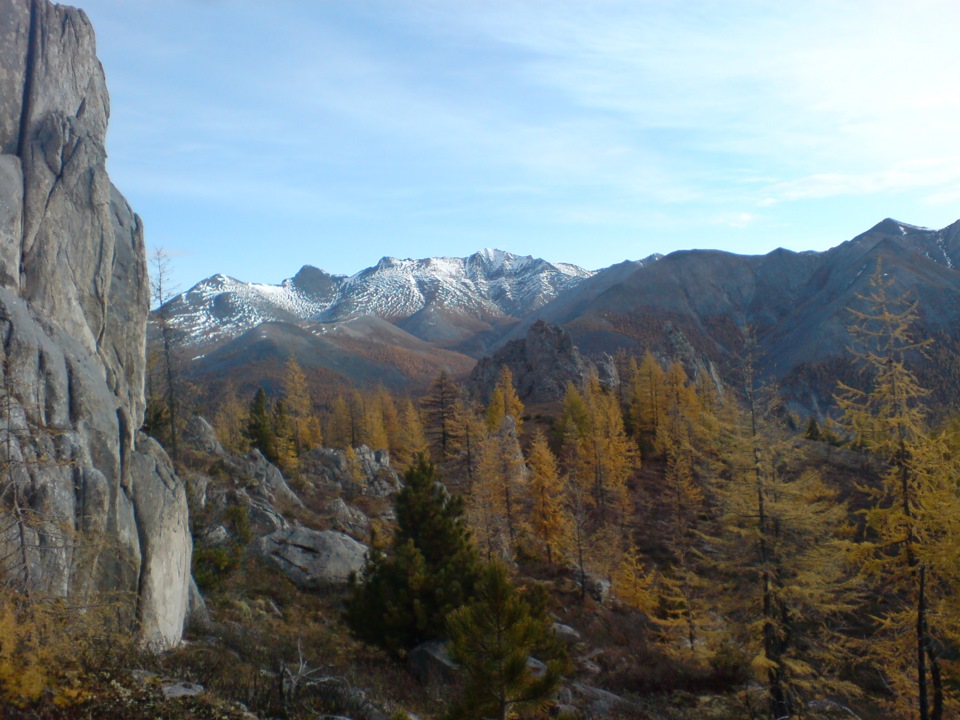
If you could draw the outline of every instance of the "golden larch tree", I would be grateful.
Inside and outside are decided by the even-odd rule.
[[[663,409],[664,375],[663,367],[648,349],[638,366],[635,362],[631,364],[630,386],[628,395],[631,423],[635,435],[640,441],[653,442]]]
[[[914,341],[911,329],[918,317],[918,306],[893,290],[894,278],[885,274],[879,259],[867,295],[857,296],[862,308],[852,309],[853,323],[849,328],[856,341],[855,354],[871,380],[866,390],[841,384],[837,401],[843,412],[844,425],[855,441],[883,465],[879,487],[866,488],[874,503],[865,513],[872,552],[863,566],[864,574],[882,588],[884,607],[874,634],[866,648],[892,689],[891,709],[901,717],[914,714],[922,720],[941,720],[950,702],[950,717],[958,713],[955,687],[960,677],[946,650],[960,642],[957,632],[958,614],[953,598],[960,589],[960,574],[955,554],[941,552],[955,542],[952,532],[960,515],[955,465],[942,439],[931,434],[926,426],[923,402],[927,394],[908,365],[910,358],[923,352],[930,340]]]
[[[529,451],[528,462],[530,473],[529,487],[532,500],[529,521],[531,532],[542,544],[545,549],[548,562],[553,563],[558,556],[559,551],[566,547],[571,531],[571,519],[563,501],[563,486],[556,460],[543,433],[536,431]]]
[[[857,695],[857,689],[841,675],[852,663],[849,644],[839,631],[852,611],[861,603],[848,510],[834,489],[824,483],[817,472],[805,467],[793,441],[767,421],[767,413],[746,409],[741,413],[738,432],[728,437],[726,458],[728,479],[719,487],[720,531],[713,544],[723,552],[718,555],[718,568],[723,578],[721,604],[728,626],[724,636],[748,651],[756,678],[764,686],[768,718],[795,717],[815,698]]]
[[[491,431],[496,431],[501,425],[504,418],[509,415],[515,420],[517,434],[521,432],[523,419],[524,407],[515,390],[512,373],[508,366],[503,366],[492,394],[490,402],[487,407],[486,417],[488,426]]]
[[[392,456],[398,466],[405,469],[412,466],[419,454],[426,452],[428,446],[423,426],[419,412],[411,399],[407,397],[402,405],[400,413],[400,423],[398,440]]]
[[[315,417],[311,395],[305,374],[294,356],[290,355],[286,361],[283,385],[283,398],[294,452],[297,456],[322,444],[322,437],[319,432],[319,424],[311,421]]]
[[[242,454],[248,451],[250,447],[250,443],[246,433],[247,421],[247,408],[238,398],[232,385],[228,385],[224,392],[219,406],[214,417],[214,425],[219,440],[227,452],[234,454]]]
[[[433,456],[438,462],[444,462],[457,456],[461,449],[463,438],[463,411],[462,390],[446,370],[440,372],[420,402],[423,415],[425,433],[430,445]]]

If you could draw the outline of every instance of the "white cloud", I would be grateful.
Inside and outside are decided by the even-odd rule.
[[[936,188],[946,186],[956,186],[960,181],[960,157],[905,161],[876,171],[857,173],[819,173],[772,185],[763,191],[768,196],[759,204],[769,206],[776,202],[863,195],[873,193],[906,191],[921,188]]]

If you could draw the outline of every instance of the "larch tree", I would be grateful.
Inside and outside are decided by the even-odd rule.
[[[376,402],[380,408],[383,426],[387,442],[386,448],[390,454],[391,458],[396,459],[402,432],[400,414],[395,400],[391,393],[381,385],[376,392]]]
[[[586,434],[581,436],[580,477],[591,484],[591,492],[598,511],[601,526],[606,525],[613,518],[622,529],[633,507],[626,483],[639,464],[639,452],[634,442],[627,437],[619,404],[615,396],[602,388],[596,376],[592,376],[588,382],[585,397],[587,411]]]
[[[486,420],[480,417],[474,412],[467,410],[464,416],[464,427],[462,451],[460,457],[459,471],[460,479],[465,483],[467,487],[471,487],[478,477],[483,453],[483,447],[490,433]]]
[[[436,378],[421,401],[426,436],[430,444],[433,455],[440,463],[449,460],[459,454],[463,437],[462,392],[448,372],[444,370]]]
[[[745,409],[735,435],[728,436],[726,480],[719,486],[719,532],[712,543],[718,552],[717,568],[722,579],[720,603],[727,621],[726,640],[731,636],[750,654],[753,673],[765,689],[766,716],[772,720],[802,714],[810,701],[818,698],[856,695],[856,688],[841,676],[852,663],[849,644],[841,632],[853,610],[861,603],[848,509],[815,471],[805,467],[794,442],[766,420],[767,413]]]
[[[657,516],[662,517],[662,541],[669,559],[659,570],[658,596],[660,609],[654,618],[660,629],[662,645],[672,653],[691,659],[703,660],[710,649],[708,619],[710,615],[702,549],[704,529],[702,525],[706,510],[705,488],[707,464],[698,443],[697,427],[701,420],[702,408],[681,364],[675,361],[662,377],[663,383],[659,420],[655,432],[654,447],[663,460],[663,483],[657,490]]]
[[[664,369],[648,349],[644,355],[639,365],[631,364],[629,403],[631,424],[638,441],[644,443],[644,449],[652,442],[660,422],[663,407]]]
[[[297,456],[321,444],[322,440],[315,417],[311,395],[305,374],[293,354],[286,360],[283,384],[283,398],[288,419],[293,453]]]
[[[279,398],[273,405],[272,424],[276,459],[273,460],[284,473],[289,475],[298,473],[298,456],[295,449],[290,418],[287,412],[286,404],[283,398]]]
[[[150,279],[151,299],[155,307],[152,317],[157,336],[156,351],[148,358],[147,389],[148,400],[147,421],[148,431],[162,438],[166,443],[172,459],[179,460],[179,433],[184,407],[189,407],[184,369],[184,335],[174,322],[169,303],[177,294],[171,285],[170,270],[170,259],[164,249],[156,247],[151,256],[151,275]]]
[[[534,435],[528,457],[529,475],[529,487],[532,503],[529,518],[529,523],[532,535],[540,541],[545,549],[548,563],[552,563],[559,558],[559,552],[567,546],[571,530],[572,519],[563,501],[563,482],[560,476],[556,460],[543,433],[538,430]]]
[[[411,399],[407,398],[403,404],[400,414],[400,421],[399,436],[396,447],[394,458],[399,467],[406,468],[411,466],[419,454],[427,452],[428,444],[419,412]]]
[[[343,449],[352,448],[353,434],[350,413],[347,401],[342,394],[336,397],[333,403],[326,434],[328,443],[333,447]]]
[[[363,420],[365,429],[364,434],[365,444],[376,450],[385,450],[389,448],[389,441],[384,421],[382,400],[377,396],[375,396],[365,403]]]
[[[506,416],[512,416],[515,422],[517,433],[521,432],[523,419],[524,407],[515,390],[512,374],[508,366],[503,366],[501,370],[490,401],[487,407],[486,417],[488,426],[491,431],[497,431]]]
[[[515,548],[521,517],[520,506],[528,491],[526,480],[526,468],[512,418],[507,416],[498,431],[487,435],[482,444],[478,472],[469,490],[468,513],[474,520],[475,532],[491,556],[503,555],[504,548],[511,551]],[[501,532],[506,532],[506,537],[501,537]]]
[[[647,568],[639,551],[635,545],[631,544],[623,553],[612,577],[611,590],[625,604],[650,616],[654,615],[659,608],[659,600],[657,590],[657,575]]]
[[[366,410],[366,399],[362,391],[358,389],[354,389],[349,395],[347,399],[347,405],[350,436],[350,446],[354,448],[367,443]]]
[[[225,449],[232,454],[243,454],[250,448],[250,441],[246,434],[247,408],[240,402],[232,385],[228,385],[222,395],[220,404],[214,417],[214,424],[218,438]]]
[[[837,401],[843,412],[844,425],[855,441],[883,465],[879,487],[866,488],[874,503],[865,513],[872,553],[863,566],[864,573],[883,589],[883,608],[876,631],[867,648],[892,691],[891,708],[901,716],[916,714],[920,720],[942,720],[948,700],[953,706],[949,716],[957,714],[955,690],[957,678],[948,655],[960,640],[957,631],[957,608],[952,599],[960,589],[956,555],[941,551],[955,541],[951,536],[960,514],[955,466],[942,441],[927,429],[922,401],[927,394],[908,365],[911,356],[921,353],[929,341],[915,341],[910,331],[918,316],[917,304],[893,292],[893,278],[885,275],[879,259],[867,295],[857,297],[863,305],[851,311],[854,319],[850,331],[858,343],[854,353],[871,381],[866,390],[841,384]]]
[[[562,441],[558,459],[563,487],[563,507],[570,520],[569,553],[577,568],[578,582],[581,588],[581,603],[586,600],[588,570],[596,570],[594,555],[598,544],[596,540],[598,532],[595,509],[595,502],[591,492],[591,481],[583,476],[584,466],[582,459],[587,453],[585,442],[575,421],[576,411],[582,404],[585,413],[586,405],[572,384],[567,388],[567,399],[574,398],[574,402],[569,406],[575,409],[573,413],[562,415],[560,428]]]
[[[587,586],[587,575],[588,567],[591,563],[591,551],[593,547],[593,523],[591,509],[591,499],[588,491],[580,480],[574,476],[564,475],[564,493],[563,497],[565,510],[570,518],[570,550],[573,560],[576,564],[581,603],[586,602]]]

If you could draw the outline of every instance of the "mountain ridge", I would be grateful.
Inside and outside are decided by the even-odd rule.
[[[398,259],[389,257],[351,277],[334,276],[307,265],[280,286],[248,285],[217,276],[180,297],[186,299],[203,288],[203,303],[192,307],[213,327],[212,350],[251,332],[263,320],[309,327],[325,323],[327,334],[339,323],[367,316],[381,318],[362,338],[347,342],[332,333],[325,336],[338,347],[330,352],[329,370],[363,385],[375,374],[367,361],[400,336],[424,341],[416,350],[419,367],[463,371],[473,362],[523,337],[535,322],[542,320],[565,329],[587,358],[651,350],[664,361],[679,357],[692,373],[702,369],[733,383],[746,334],[755,334],[762,353],[758,368],[763,378],[781,383],[803,412],[830,405],[836,379],[853,373],[846,351],[851,342],[849,308],[859,302],[880,257],[894,281],[893,291],[917,299],[921,310],[918,334],[937,337],[945,348],[960,348],[960,220],[937,231],[887,218],[860,234],[825,251],[795,251],[779,248],[763,255],[742,255],[719,250],[684,250],[627,261],[595,271],[487,249],[465,258]],[[921,362],[917,368],[933,384],[947,388],[946,371]],[[403,385],[395,362],[388,371],[391,386]],[[428,357],[430,347],[456,355]],[[286,352],[280,343],[270,351],[277,360]],[[358,352],[356,370],[344,358]],[[236,347],[245,347],[258,339],[251,336]],[[940,394],[960,397],[960,391],[946,390]],[[205,338],[194,339],[195,353]],[[215,332],[230,336],[217,341]],[[309,292],[312,305],[302,299]]]
[[[487,249],[462,258],[444,257],[418,259],[383,257],[374,265],[350,276],[334,275],[308,264],[278,285],[245,282],[220,274],[209,277],[167,302],[163,309],[184,335],[189,346],[226,342],[264,322],[336,322],[371,314],[392,321],[405,320],[422,311],[451,310],[486,323],[526,315],[593,273],[577,266]],[[454,331],[448,340],[455,341],[460,334]]]

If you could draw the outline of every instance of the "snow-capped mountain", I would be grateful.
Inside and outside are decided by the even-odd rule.
[[[190,345],[220,344],[264,322],[275,321],[298,323],[335,322],[371,314],[392,321],[401,321],[418,313],[462,316],[485,322],[525,316],[594,273],[576,266],[486,249],[465,258],[438,257],[415,260],[385,257],[375,265],[349,277],[329,274],[312,266],[305,266],[293,277],[278,285],[243,282],[220,274],[207,279],[171,300],[164,308],[173,323],[184,332]]]

